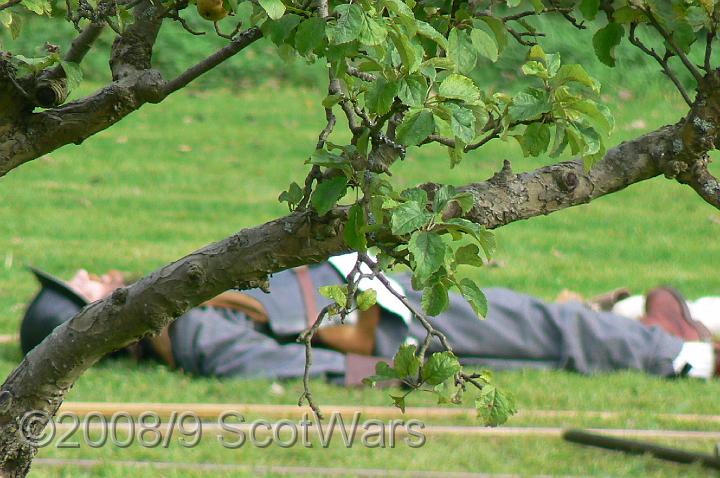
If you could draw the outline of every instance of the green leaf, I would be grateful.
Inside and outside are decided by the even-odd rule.
[[[484,424],[492,427],[504,424],[508,418],[518,412],[513,397],[505,394],[499,390],[494,385],[488,384],[483,387],[475,401],[475,406],[479,418],[483,420]]]
[[[455,147],[448,147],[448,153],[450,160],[450,165],[452,169],[461,162],[464,156],[464,149],[466,145],[463,142],[459,137],[455,137]]]
[[[363,230],[366,224],[363,207],[356,203],[352,205],[348,213],[348,220],[343,231],[345,243],[352,249],[357,251],[364,252],[367,248],[367,243],[365,234]]]
[[[384,6],[391,12],[398,16],[404,17],[415,18],[411,8],[405,3],[401,0],[382,0],[382,5]]]
[[[342,94],[329,94],[323,99],[322,104],[324,108],[331,108],[342,100],[343,96]]]
[[[451,111],[451,129],[454,135],[459,138],[465,143],[470,143],[473,139],[475,135],[475,116],[471,110],[460,106],[452,102],[448,102],[443,105]]]
[[[450,185],[442,185],[434,194],[432,207],[433,211],[437,213],[442,212],[447,205],[456,195],[456,190],[454,186]]]
[[[389,112],[393,103],[394,99],[398,92],[399,85],[395,82],[389,82],[380,76],[373,83],[365,95],[366,105],[370,112],[381,115]]]
[[[62,60],[60,63],[65,73],[67,84],[68,90],[72,90],[78,87],[81,83],[83,77],[81,69],[79,64],[74,62],[70,62]]]
[[[413,379],[417,377],[420,367],[420,361],[416,354],[417,349],[415,345],[407,344],[402,344],[393,359],[393,365],[398,378],[412,377]]]
[[[574,102],[566,107],[564,112],[569,119],[576,121],[580,120],[588,122],[595,129],[602,134],[607,135],[611,132],[614,126],[614,120],[609,110],[604,105],[600,105],[591,100],[581,100]]]
[[[326,22],[322,18],[316,17],[312,17],[303,21],[298,27],[295,37],[295,46],[300,54],[305,55],[311,52],[320,50],[325,42],[326,29]]]
[[[321,217],[333,208],[336,204],[345,194],[347,186],[347,178],[344,176],[336,176],[319,184],[311,197],[311,203]]]
[[[406,105],[412,107],[422,107],[427,97],[428,85],[423,75],[415,74],[401,79],[399,83],[397,94],[398,98]]]
[[[116,18],[118,29],[123,33],[125,32],[129,24],[131,24],[133,20],[133,15],[125,6],[121,5],[116,5]]]
[[[482,30],[477,29],[473,29],[471,33],[471,40],[473,45],[478,53],[493,62],[497,61],[498,57],[498,47],[493,39],[489,34]]]
[[[532,88],[519,93],[512,98],[512,103],[507,110],[514,121],[521,121],[535,119],[541,115],[550,111],[551,105],[546,91]]]
[[[468,244],[458,248],[455,254],[455,260],[457,264],[465,264],[473,266],[479,267],[483,265],[483,261],[480,255],[480,252],[478,246],[474,244]]]
[[[551,133],[548,125],[543,123],[533,123],[528,125],[523,134],[515,136],[519,143],[523,151],[524,156],[538,156],[546,151],[549,145]]]
[[[522,66],[522,72],[527,76],[534,76],[538,77],[542,79],[549,79],[550,77],[549,73],[545,65],[538,61],[529,61]]]
[[[448,42],[446,38],[431,25],[421,20],[416,20],[417,25],[418,29],[418,34],[427,38],[435,42],[442,48],[447,51],[448,47]]]
[[[285,12],[286,8],[284,4],[281,0],[258,0],[259,4],[265,11],[270,19],[276,20],[281,18]]]
[[[362,381],[365,384],[374,387],[376,382],[380,381],[393,380],[399,378],[395,370],[387,363],[382,361],[375,364],[375,374],[369,377],[364,378]]]
[[[482,226],[462,218],[453,218],[441,224],[444,226],[450,228],[457,228],[470,235],[475,239],[482,248],[488,258],[492,257],[495,249],[495,238],[493,232],[487,230]]]
[[[370,139],[370,130],[365,127],[362,132],[359,136],[356,145],[357,151],[363,158],[367,158]]]
[[[433,353],[422,369],[422,378],[424,382],[430,385],[437,385],[452,377],[462,369],[456,356],[449,351]]]
[[[451,198],[451,200],[457,202],[461,209],[464,214],[470,211],[474,206],[474,197],[472,193],[468,192],[464,192],[457,194]]]
[[[424,208],[428,201],[428,197],[427,192],[423,189],[416,187],[403,190],[400,195],[409,201],[413,201],[417,203]]]
[[[361,311],[365,311],[369,309],[376,304],[377,300],[377,292],[373,289],[368,289],[364,291],[357,295],[356,302],[358,307]]]
[[[367,15],[363,15],[363,23],[358,38],[361,44],[372,46],[378,45],[384,42],[387,35],[387,28],[376,20]]]
[[[0,10],[0,24],[9,29],[13,21],[13,17],[12,12],[6,10],[2,10],[1,12]]]
[[[423,227],[430,221],[433,215],[420,204],[414,201],[409,201],[400,205],[392,210],[391,226],[391,230],[394,235],[402,235],[410,233]]]
[[[507,32],[505,25],[500,19],[490,16],[484,16],[480,18],[489,26],[493,33],[495,37],[495,39],[499,52],[502,52],[508,43]]]
[[[450,31],[448,42],[447,55],[452,61],[459,73],[467,74],[475,68],[477,61],[476,51],[469,34],[466,31],[455,28]]]
[[[292,13],[282,16],[277,20],[273,20],[271,19],[263,23],[261,27],[264,37],[269,38],[275,45],[279,46],[283,45],[286,40],[301,21],[301,17]]]
[[[414,73],[419,67],[422,61],[422,55],[415,47],[408,36],[399,27],[395,26],[389,33],[392,41],[400,57],[405,70],[408,73]]]
[[[390,395],[394,403],[394,406],[398,408],[403,412],[401,413],[405,413],[406,404],[405,403],[405,396],[398,396]]]
[[[405,116],[397,130],[397,140],[402,144],[408,146],[413,146],[418,144],[427,138],[435,129],[434,119],[432,113],[425,108],[420,110],[410,110]]]
[[[332,300],[343,308],[347,302],[347,285],[331,285],[329,286],[321,286],[318,290],[321,295],[327,298]]]
[[[350,42],[359,38],[365,22],[365,13],[359,5],[355,4],[341,4],[335,7],[335,12],[341,16],[336,23],[327,25],[326,32],[329,41],[334,44],[341,44]]]
[[[590,20],[594,20],[598,12],[599,12],[600,0],[581,0],[579,7],[579,9],[585,19]]]
[[[488,305],[486,297],[480,288],[469,278],[465,278],[460,281],[460,290],[463,296],[469,303],[477,315],[481,318],[486,318]]]
[[[408,250],[412,253],[415,264],[414,274],[422,283],[446,263],[447,250],[447,246],[440,236],[434,233],[422,231],[416,231],[411,236],[408,246]]]
[[[436,316],[445,311],[449,306],[449,297],[447,288],[441,282],[437,282],[430,286],[424,288],[421,303],[423,309],[429,316]]]
[[[457,74],[451,74],[440,84],[438,93],[442,97],[450,99],[457,99],[465,102],[471,104],[478,102],[480,99],[481,94],[479,88],[475,85],[471,79],[465,76]]]
[[[301,201],[303,197],[303,192],[299,185],[295,182],[292,182],[287,190],[281,193],[278,198],[279,202],[287,202],[291,207]]]
[[[21,3],[22,5],[32,12],[41,15],[47,14],[49,15],[52,11],[52,6],[48,0],[22,0]]]
[[[615,67],[615,47],[619,44],[625,33],[623,26],[616,23],[610,23],[597,31],[592,40],[596,55],[603,63],[611,67]]]
[[[560,86],[572,81],[580,83],[592,89],[596,93],[600,93],[600,85],[598,81],[591,77],[581,65],[577,64],[571,64],[569,65],[562,65],[553,79],[553,85]]]
[[[305,163],[338,169],[344,172],[347,176],[351,176],[353,172],[352,167],[348,159],[342,156],[330,153],[324,149],[316,149]]]

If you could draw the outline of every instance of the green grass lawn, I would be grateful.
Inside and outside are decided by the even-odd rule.
[[[158,106],[147,106],[126,121],[87,140],[82,146],[68,146],[1,178],[0,222],[5,232],[0,237],[0,333],[15,333],[25,304],[37,286],[25,267],[29,263],[66,278],[80,267],[99,272],[112,267],[131,274],[144,274],[205,244],[285,213],[276,195],[292,181],[302,181],[308,168],[302,163],[312,149],[323,122],[319,91],[266,86],[261,91],[233,92],[226,90],[180,93]],[[498,231],[497,267],[471,272],[482,284],[510,287],[551,299],[564,287],[589,295],[624,285],[640,293],[659,283],[672,283],[692,298],[720,292],[720,244],[712,239],[720,232],[720,215],[687,188],[660,177],[588,205],[511,225]],[[210,441],[190,451],[174,445],[167,449],[42,449],[39,457],[82,458],[340,467],[353,477],[352,468],[379,468],[500,473],[613,476],[706,476],[705,470],[573,446],[554,438],[528,437],[473,438],[433,436],[420,451],[401,446],[393,450],[268,448],[227,451]],[[606,410],[623,412],[615,420],[517,417],[508,423],[517,426],[616,427],[715,430],[717,425],[658,419],[657,412],[720,414],[720,382],[670,381],[627,372],[587,378],[569,373],[532,371],[497,374],[500,383],[515,394],[520,409]],[[100,364],[83,376],[66,398],[76,401],[295,403],[301,387],[295,380],[273,387],[269,381],[242,381],[190,378],[149,363],[138,367],[128,361]],[[548,160],[523,160],[516,144],[499,142],[468,156],[460,167],[450,170],[443,149],[412,150],[406,160],[393,169],[395,182],[407,186],[430,180],[460,184],[486,179],[508,158],[517,172],[534,168]],[[606,91],[618,123],[614,143],[677,119],[686,111],[668,86],[650,82],[645,94],[627,99],[627,90]],[[316,382],[315,393],[320,403],[389,405],[388,391],[341,389]],[[33,476],[147,476],[141,471],[115,464],[84,470],[38,465]],[[7,375],[21,358],[16,346],[0,346],[0,375]],[[669,443],[708,452],[714,444],[706,440],[677,440]],[[204,472],[162,469],[151,476],[204,476]],[[474,424],[459,419],[435,423]],[[270,476],[247,471],[236,476]],[[431,405],[419,398],[411,405]]]

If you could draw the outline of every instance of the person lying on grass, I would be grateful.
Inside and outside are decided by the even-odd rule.
[[[447,337],[461,363],[499,369],[526,368],[551,368],[571,370],[585,374],[630,369],[667,377],[686,375],[710,379],[718,369],[718,349],[708,328],[691,317],[689,306],[677,290],[667,287],[656,287],[643,298],[634,296],[615,303],[622,293],[604,297],[601,303],[583,303],[577,300],[549,302],[504,288],[483,289],[488,301],[487,319],[481,321],[464,298],[451,294],[449,310],[429,320]],[[270,278],[270,294],[260,290],[228,291],[181,316],[158,336],[146,339],[129,348],[136,357],[153,357],[185,372],[204,376],[292,378],[304,375],[305,345],[296,342],[297,337],[317,319],[318,311],[332,302],[318,292],[319,286],[341,283],[355,264],[356,254],[335,256],[322,264],[283,271]],[[312,373],[351,385],[372,374],[378,358],[392,357],[402,343],[423,341],[426,331],[397,297],[377,279],[362,279],[359,290],[376,289],[378,303],[365,311],[355,311],[343,321],[327,319],[316,335]],[[104,297],[125,284],[117,271],[94,277],[82,269],[67,283],[41,271],[32,269],[42,287],[28,307],[21,324],[21,344],[24,354],[37,345],[58,325],[71,318],[86,304]],[[422,295],[411,288],[409,276],[398,274],[389,282],[419,309]],[[708,314],[707,301],[693,304],[697,311]],[[430,345],[430,352],[443,350],[437,340]],[[636,321],[626,315],[639,315],[644,301],[644,314]],[[597,310],[604,307],[625,313]]]

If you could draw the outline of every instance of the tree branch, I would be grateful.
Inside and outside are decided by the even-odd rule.
[[[163,89],[163,94],[166,96],[184,87],[196,78],[209,71],[236,54],[263,36],[259,28],[254,27],[245,31],[229,44],[187,70],[174,79],[167,82]]]
[[[677,45],[672,35],[665,30],[660,24],[657,19],[649,8],[642,9],[648,17],[652,26],[656,29],[669,45],[698,83],[702,80],[702,74],[689,59],[685,53]]]
[[[143,0],[133,10],[134,21],[123,34],[116,37],[112,46],[110,61],[110,65],[114,81],[151,69],[152,50],[164,17],[158,15],[158,8],[153,5],[150,0]]]
[[[0,177],[19,166],[67,144],[79,144],[88,137],[113,125],[148,102],[158,103],[170,94],[216,66],[261,37],[259,29],[250,29],[231,44],[225,47],[171,81],[165,82],[158,71],[149,67],[149,56],[139,58],[137,54],[150,55],[154,36],[150,39],[143,37],[139,39],[141,46],[127,44],[131,40],[116,40],[112,50],[115,58],[113,69],[117,78],[113,83],[90,96],[58,107],[31,114],[16,126],[5,131],[0,128]],[[152,25],[141,27],[140,31],[150,34],[160,25],[151,20]],[[136,70],[137,65],[148,68]],[[133,60],[122,60],[129,55]]]
[[[659,63],[665,74],[673,83],[679,91],[686,103],[690,106],[692,106],[692,102],[686,90],[673,71],[670,67],[668,62],[668,58],[663,58],[656,53],[654,49],[648,47],[637,37],[636,33],[637,23],[630,24],[629,41],[647,55],[651,56],[653,58]]]
[[[76,38],[72,43],[64,58],[68,62],[80,63],[88,52],[93,44],[102,32],[104,28],[104,24],[98,24],[94,23],[87,26]]]

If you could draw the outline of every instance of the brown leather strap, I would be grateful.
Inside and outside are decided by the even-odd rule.
[[[318,315],[318,310],[313,283],[307,266],[301,266],[294,269],[293,270],[296,275],[303,298],[306,315],[306,321],[309,327],[314,323]]]
[[[203,303],[202,305],[223,308],[227,308],[239,311],[245,314],[253,321],[259,323],[268,323],[269,318],[267,312],[260,301],[249,295],[233,290],[229,290]]]

